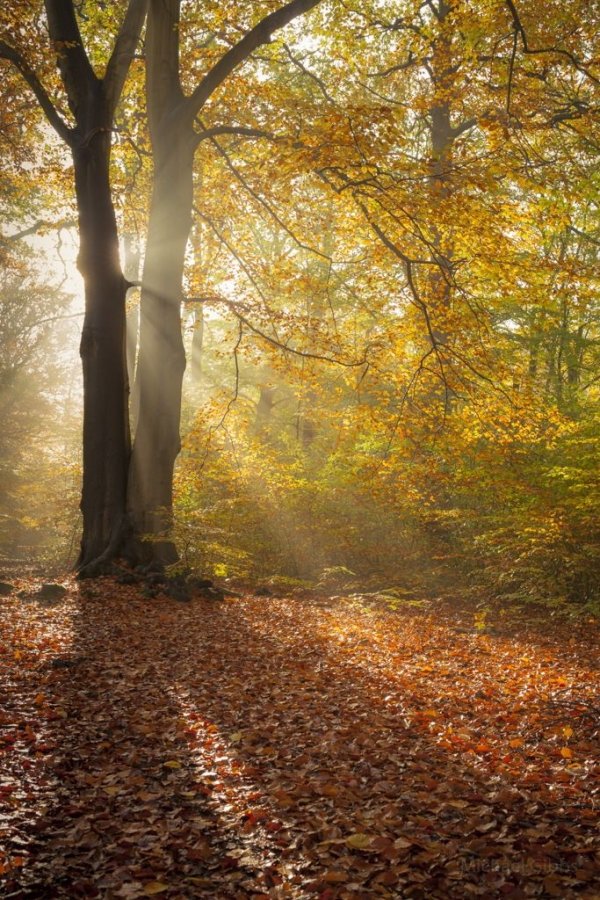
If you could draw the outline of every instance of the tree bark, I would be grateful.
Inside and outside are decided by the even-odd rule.
[[[130,428],[133,433],[136,427],[139,403],[133,388],[135,384],[135,373],[139,341],[139,301],[132,305],[128,288],[127,297],[126,330],[126,348],[127,374],[130,391],[129,402],[129,411]],[[130,233],[126,233],[123,240],[124,254],[124,274],[129,286],[139,284],[140,274],[140,247],[137,238]]]
[[[145,261],[143,270],[140,312],[140,349],[136,374],[136,389],[139,399],[139,413],[130,468],[129,493],[129,512],[135,535],[149,535],[147,543],[137,541],[130,551],[136,559],[168,564],[177,560],[177,554],[173,542],[168,536],[172,515],[174,465],[180,449],[179,425],[180,421],[182,382],[186,363],[181,321],[182,285],[186,246],[190,230],[193,198],[193,174],[194,134],[190,131],[155,138],[155,172]]]
[[[86,145],[73,151],[76,192],[79,213],[80,245],[78,264],[85,286],[85,314],[80,350],[83,369],[84,396],[83,439],[83,481],[81,507],[83,518],[83,532],[80,555],[77,565],[81,575],[95,575],[105,562],[118,554],[125,530],[127,469],[129,458],[128,392],[125,341],[125,306],[126,284],[120,267],[117,229],[109,182],[110,139],[106,132],[98,132]]]

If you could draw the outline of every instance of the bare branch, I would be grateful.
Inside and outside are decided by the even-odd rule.
[[[37,220],[34,224],[11,235],[4,236],[0,237],[0,243],[6,245],[13,242],[16,242],[26,237],[36,233],[46,224],[43,220]]]

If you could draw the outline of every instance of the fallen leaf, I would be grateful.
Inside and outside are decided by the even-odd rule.
[[[375,836],[362,833],[355,833],[346,838],[345,842],[348,847],[359,850],[365,850],[369,848]]]
[[[165,883],[159,881],[147,882],[149,883],[144,884],[143,888],[145,895],[153,895],[161,893],[165,891],[169,890],[169,885]]]
[[[344,883],[348,880],[348,876],[344,871],[338,870],[329,870],[324,873],[321,880],[322,880],[328,883]]]

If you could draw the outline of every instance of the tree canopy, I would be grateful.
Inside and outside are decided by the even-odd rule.
[[[461,0],[340,2],[170,3],[14,4],[2,12],[6,202],[3,248],[8,279],[12,235],[29,248],[34,233],[73,221],[76,199],[87,301],[84,329],[84,538],[80,564],[90,575],[120,557],[134,563],[174,563],[238,577],[278,575],[311,580],[338,566],[364,577],[402,577],[411,585],[475,575],[477,584],[503,595],[595,602],[598,569],[597,478],[598,368],[598,12],[588,4]]]

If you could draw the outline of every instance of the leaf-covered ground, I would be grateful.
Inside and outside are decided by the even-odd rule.
[[[169,898],[333,898],[600,897],[598,627],[593,621],[535,627],[509,617],[473,629],[473,615],[444,604],[398,611],[341,599],[250,597],[182,602],[142,598],[134,589],[103,580],[90,584],[67,583],[68,595],[54,604],[12,595],[0,600],[0,893],[6,898],[138,898],[156,894]]]

